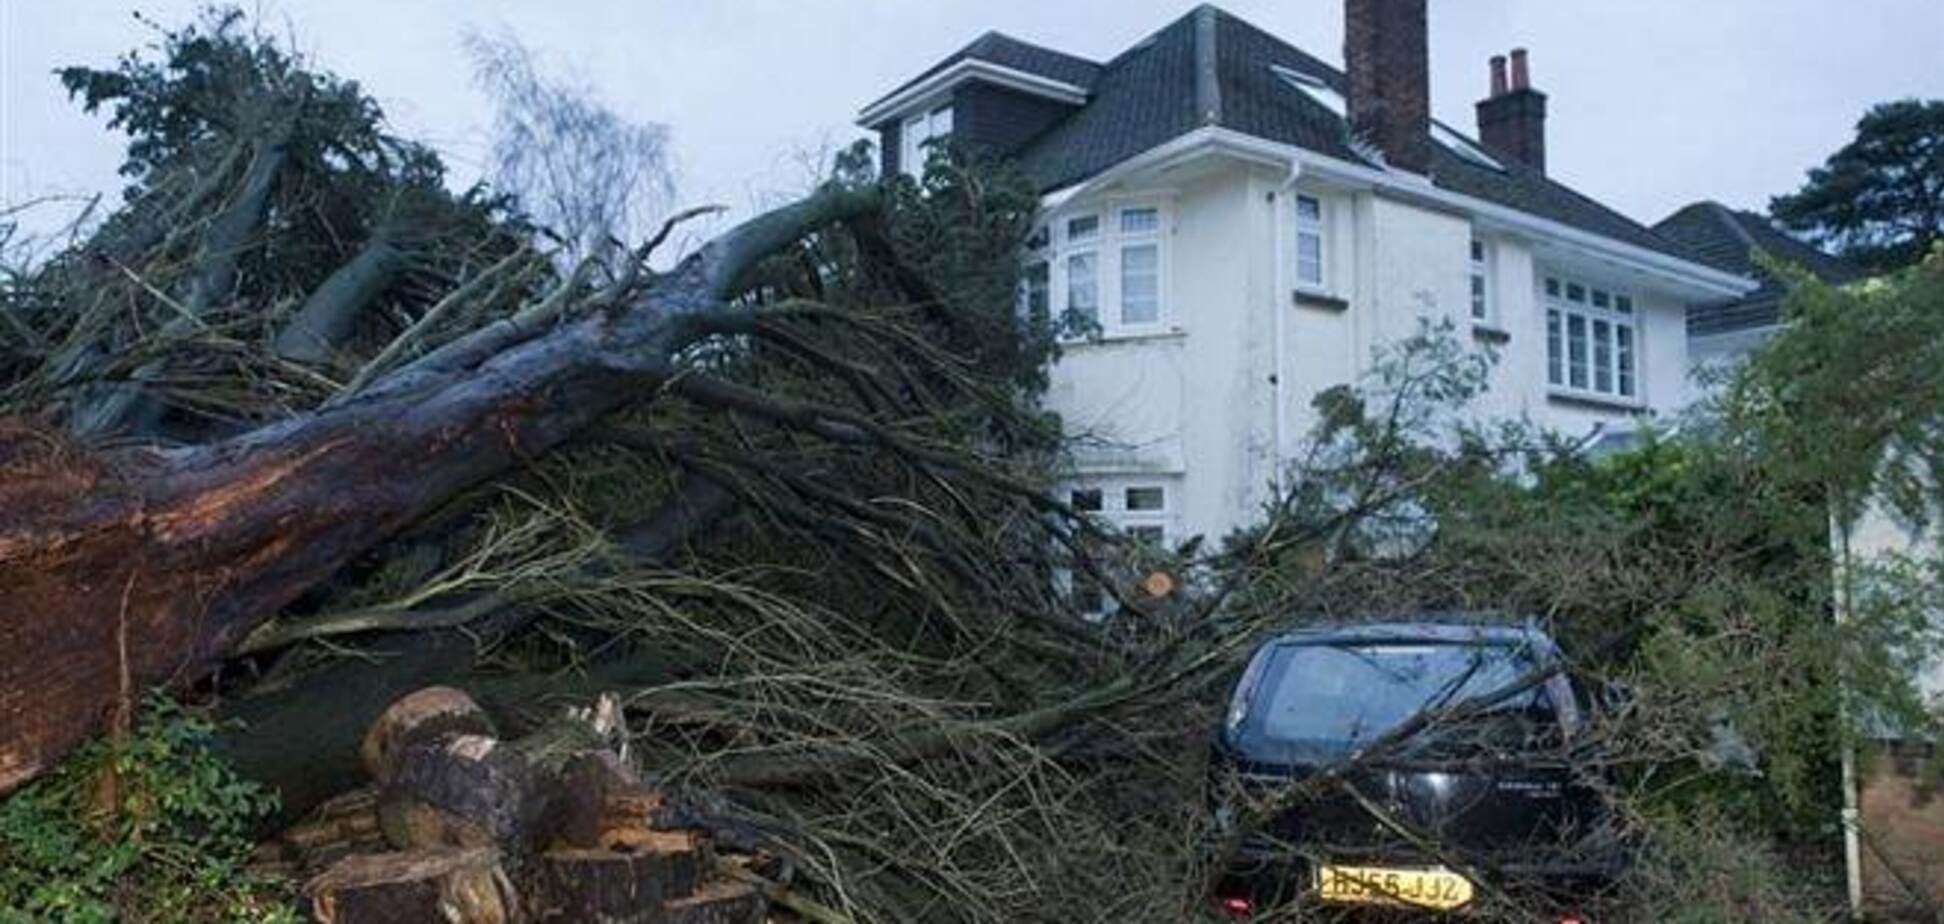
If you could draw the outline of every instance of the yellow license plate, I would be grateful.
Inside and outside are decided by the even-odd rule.
[[[1325,901],[1393,905],[1450,911],[1466,904],[1473,899],[1473,885],[1463,876],[1442,868],[1409,869],[1323,865],[1317,869],[1316,884],[1319,897]]]

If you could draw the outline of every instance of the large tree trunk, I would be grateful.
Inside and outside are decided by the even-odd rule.
[[[15,426],[0,437],[0,589],[0,793],[32,778],[149,684],[194,679],[254,627],[351,559],[459,492],[544,453],[599,417],[638,398],[668,374],[670,359],[700,332],[683,319],[720,308],[738,277],[754,261],[815,228],[876,207],[869,194],[831,191],[750,221],[707,246],[625,308],[582,316],[542,333],[494,326],[374,384],[365,397],[212,445],[177,451],[91,455],[49,442],[47,435]]]

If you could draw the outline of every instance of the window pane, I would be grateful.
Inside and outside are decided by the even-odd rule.
[[[1581,303],[1585,302],[1585,291],[1584,287],[1576,283],[1569,283],[1567,286],[1567,299],[1572,302]]]
[[[1556,310],[1548,310],[1547,315],[1547,336],[1548,382],[1555,385],[1563,383],[1562,371],[1563,367],[1561,325],[1560,313]]]
[[[1622,313],[1631,313],[1633,309],[1632,299],[1624,295],[1615,296],[1615,309]]]
[[[1158,271],[1158,246],[1151,244],[1121,248],[1121,321],[1129,324],[1152,323],[1159,320]]]
[[[1596,307],[1601,308],[1605,308],[1609,307],[1609,296],[1607,292],[1603,290],[1595,289],[1592,293],[1591,303]]]
[[[1470,257],[1473,263],[1482,263],[1485,259],[1483,242],[1473,239],[1470,243]]]
[[[1069,255],[1067,262],[1067,310],[1091,318],[1098,318],[1097,256],[1094,252]]]
[[[1157,546],[1165,545],[1165,530],[1160,526],[1152,525],[1130,526],[1126,531],[1129,537],[1139,543]]]
[[[1321,216],[1321,209],[1320,200],[1313,197],[1300,195],[1296,197],[1296,209],[1299,222],[1320,222]]]
[[[1050,268],[1046,262],[1035,262],[1026,266],[1024,271],[1023,286],[1025,296],[1022,307],[1026,310],[1028,318],[1044,318],[1049,316],[1050,311],[1049,290]]]
[[[1083,512],[1097,512],[1103,509],[1103,493],[1099,488],[1093,489],[1075,489],[1070,494],[1069,503],[1075,510]]]
[[[1611,327],[1608,321],[1596,320],[1592,322],[1594,352],[1594,390],[1606,393],[1613,393],[1612,365]]]
[[[1545,281],[1545,291],[1548,296],[1557,298],[1560,294],[1560,284],[1558,280],[1554,278],[1547,278]]]
[[[1126,234],[1151,233],[1159,229],[1158,210],[1154,208],[1133,208],[1122,210],[1120,214],[1120,230]]]
[[[1130,487],[1125,490],[1125,509],[1130,512],[1159,511],[1165,509],[1165,489],[1157,486],[1151,487]]]
[[[1575,388],[1586,388],[1588,380],[1586,330],[1585,320],[1581,315],[1567,315],[1569,384]]]
[[[1620,395],[1630,397],[1635,393],[1633,330],[1630,325],[1616,324],[1617,341],[1616,345],[1617,353],[1618,391]]]
[[[1067,223],[1067,240],[1072,241],[1091,239],[1098,234],[1099,226],[1099,216],[1088,215],[1070,219]]]
[[[1299,283],[1311,286],[1319,286],[1323,285],[1322,240],[1319,234],[1305,232],[1297,234],[1297,278]]]
[[[1470,278],[1471,287],[1470,300],[1472,318],[1483,320],[1487,315],[1486,306],[1486,282],[1483,275],[1473,274]]]

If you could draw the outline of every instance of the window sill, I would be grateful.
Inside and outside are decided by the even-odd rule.
[[[1347,310],[1349,306],[1347,299],[1323,292],[1296,288],[1292,293],[1292,304],[1297,307],[1325,310],[1339,313]]]
[[[1549,401],[1556,403],[1604,410],[1643,413],[1648,410],[1646,403],[1637,397],[1620,397],[1591,392],[1577,391],[1550,385],[1548,392]]]
[[[1489,343],[1498,344],[1508,343],[1512,337],[1510,331],[1496,325],[1481,321],[1474,321],[1471,326],[1472,336],[1477,340]]]
[[[1081,347],[1106,344],[1169,340],[1186,338],[1187,330],[1180,326],[1103,331],[1097,334],[1083,337],[1063,338],[1059,341],[1062,347]]]

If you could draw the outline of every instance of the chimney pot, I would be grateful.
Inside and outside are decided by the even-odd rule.
[[[1509,82],[1505,71],[1506,57],[1492,57],[1492,93],[1476,105],[1480,140],[1488,150],[1503,159],[1520,163],[1541,173],[1545,172],[1545,141],[1546,95],[1530,87],[1529,63],[1526,49],[1518,48],[1511,51]]]

